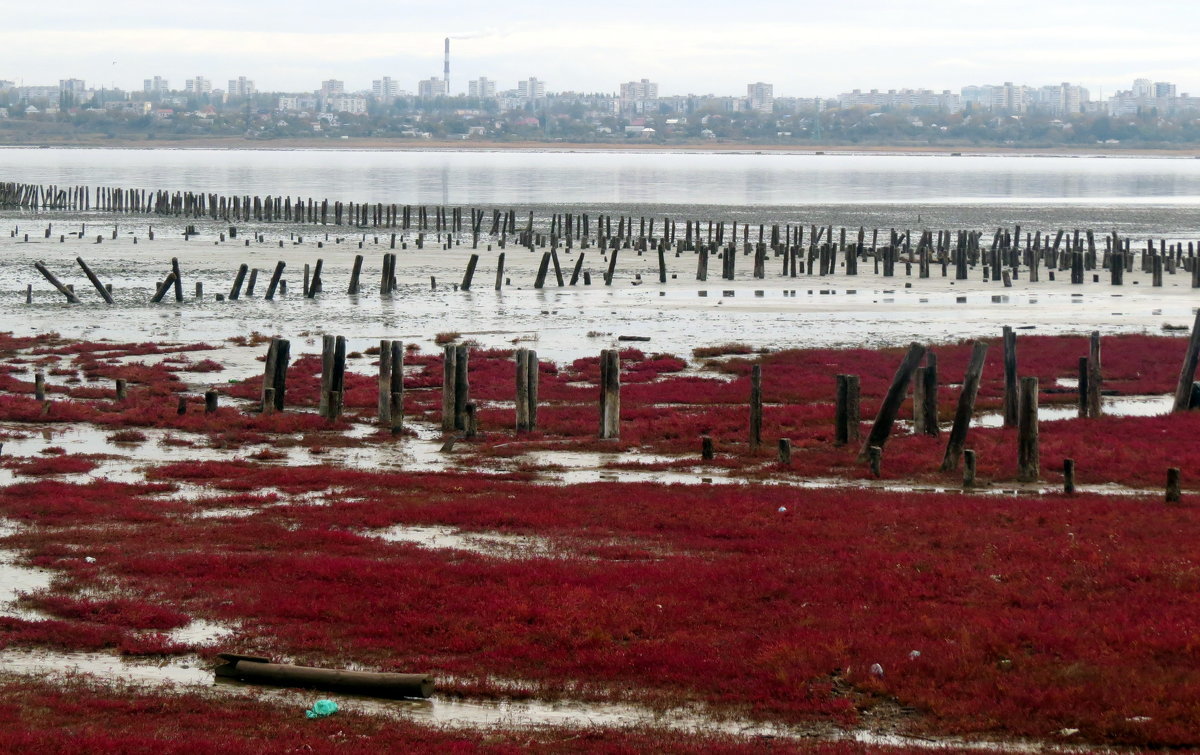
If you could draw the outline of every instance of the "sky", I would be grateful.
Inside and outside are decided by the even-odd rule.
[[[612,0],[588,3],[462,0],[449,4],[344,0],[334,3],[310,0],[180,3],[145,0],[98,3],[93,0],[57,0],[49,6],[13,3],[0,30],[0,78],[27,85],[56,84],[62,78],[83,78],[89,86],[141,89],[143,80],[159,74],[180,90],[188,78],[201,74],[222,90],[229,79],[247,75],[261,91],[313,91],[326,79],[342,79],[348,91],[370,88],[372,80],[391,75],[403,89],[415,91],[418,80],[442,74],[443,38],[452,37],[451,91],[465,93],[468,80],[487,75],[502,91],[533,75],[546,82],[547,91],[615,92],[621,82],[646,78],[659,84],[660,95],[693,94],[744,95],[749,82],[773,83],[775,96],[830,96],[853,89],[925,88],[956,91],[969,84],[1084,84],[1094,99],[1130,87],[1134,78],[1175,82],[1180,93],[1200,94],[1200,52],[1194,37],[1200,26],[1200,2],[1104,0],[912,1],[893,0],[692,2]]]

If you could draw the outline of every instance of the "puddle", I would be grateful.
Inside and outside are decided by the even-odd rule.
[[[165,633],[170,641],[190,645],[208,645],[225,639],[236,633],[236,629],[227,625],[202,619],[194,619],[188,624]]]
[[[21,552],[9,549],[0,549],[0,616],[32,620],[46,618],[41,613],[20,607],[14,604],[20,593],[35,591],[49,587],[55,573],[49,570],[25,566],[18,563],[21,559]]]
[[[1105,415],[1114,416],[1133,416],[1146,417],[1167,414],[1172,410],[1174,399],[1172,394],[1143,396],[1112,396],[1102,397],[1102,410]],[[1074,403],[1065,405],[1038,405],[1038,416],[1041,422],[1078,418],[1078,409]],[[1003,426],[1003,414],[999,412],[990,412],[978,416],[972,419],[972,426],[992,428]]]
[[[398,524],[382,530],[369,530],[361,533],[391,542],[408,543],[429,549],[461,550],[498,558],[522,559],[553,556],[553,548],[549,541],[539,537],[491,532],[465,532],[453,527],[441,526],[423,526]]]

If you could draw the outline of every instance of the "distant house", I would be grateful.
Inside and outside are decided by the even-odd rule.
[[[154,117],[161,119],[168,119],[172,118],[174,114],[174,110],[170,108],[161,108],[154,111]]]

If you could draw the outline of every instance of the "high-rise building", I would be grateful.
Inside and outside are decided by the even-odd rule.
[[[381,100],[390,100],[396,98],[399,94],[400,90],[397,82],[390,77],[385,76],[380,79],[372,81],[372,93],[375,98]]]
[[[447,96],[447,84],[445,80],[437,77],[432,77],[429,79],[418,81],[418,97],[423,98],[432,98]]]
[[[198,76],[186,80],[185,91],[189,94],[197,95],[210,93],[212,90],[212,85],[210,80],[202,76]]]
[[[324,99],[342,95],[345,93],[344,81],[331,79],[320,82],[322,83],[319,92],[320,97]]]
[[[490,99],[496,96],[496,83],[486,77],[481,76],[479,79],[469,81],[468,90],[468,96],[474,98]]]
[[[253,95],[257,92],[253,80],[249,80],[245,76],[241,76],[236,79],[232,79],[228,80],[227,96],[232,97],[248,97]]]
[[[170,91],[169,82],[160,76],[154,76],[153,79],[144,79],[144,92],[149,95],[160,96]]]
[[[620,108],[623,113],[631,113],[642,114],[648,109],[653,109],[658,103],[658,84],[645,79],[627,82],[620,85]]]
[[[518,82],[518,97],[528,102],[537,102],[545,99],[545,82],[531,76],[529,79]]]
[[[773,85],[762,82],[755,82],[747,86],[747,99],[749,108],[756,111],[768,113],[773,112],[774,106]]]
[[[1177,96],[1177,88],[1175,84],[1167,82],[1155,82],[1153,96],[1157,98],[1172,98]]]
[[[1134,97],[1154,97],[1154,85],[1150,79],[1140,78],[1133,81],[1133,86],[1132,93]]]

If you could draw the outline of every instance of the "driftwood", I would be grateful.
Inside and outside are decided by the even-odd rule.
[[[215,676],[257,684],[307,688],[393,699],[400,698],[429,698],[434,691],[434,682],[431,676],[424,674],[369,672],[299,666],[272,663],[268,658],[230,653],[221,653],[217,656],[225,662],[214,669]]]

